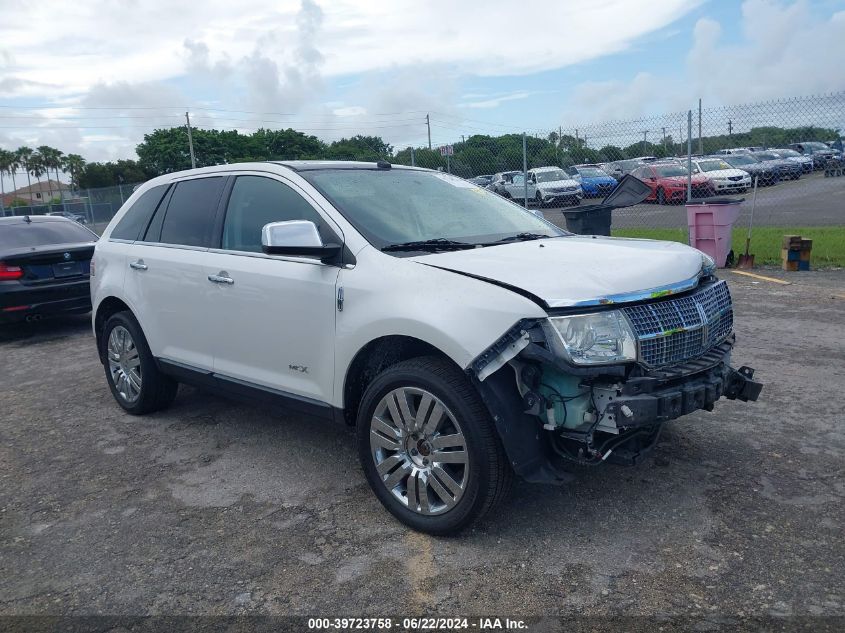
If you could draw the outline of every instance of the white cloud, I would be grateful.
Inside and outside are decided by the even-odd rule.
[[[460,72],[491,76],[522,74],[560,67],[624,49],[640,36],[658,30],[694,8],[700,0],[663,0],[657,4],[624,0],[574,0],[558,3],[528,0],[516,8],[509,2],[368,2],[357,0],[333,0],[321,9],[313,0],[275,2],[272,10],[262,0],[212,0],[174,5],[168,0],[146,0],[142,3],[86,2],[69,3],[58,0],[43,0],[30,3],[16,3],[4,10],[0,41],[14,59],[3,72],[18,79],[59,86],[59,92],[79,92],[101,82],[169,80],[196,68],[196,61],[206,66],[242,59],[257,52],[285,70],[289,81],[308,80],[318,66],[325,77],[423,64],[445,64]],[[513,18],[517,12],[525,19],[530,37],[515,27]],[[186,35],[194,56],[183,55]],[[264,65],[265,73],[275,69]]]
[[[626,143],[641,139],[642,130],[649,129],[652,141],[665,127],[668,135],[685,137],[687,129],[686,110],[696,108],[700,97],[706,109],[845,90],[845,75],[839,67],[845,55],[845,12],[836,13],[826,19],[816,16],[806,0],[746,0],[741,7],[741,40],[724,42],[724,25],[708,17],[699,18],[693,29],[692,40],[683,68],[671,75],[656,75],[642,71],[627,80],[581,83],[573,87],[562,112],[563,121],[588,127],[597,143],[622,139]],[[844,121],[840,112],[801,112],[783,105],[724,112],[704,113],[704,134],[725,131],[730,117],[735,131],[757,125],[778,125],[784,123],[841,126]]]
[[[486,109],[498,107],[502,103],[509,101],[526,99],[533,93],[526,91],[519,91],[510,93],[486,97],[479,98],[478,94],[474,96],[476,100],[459,103],[457,107],[466,108],[471,108]],[[471,95],[464,95],[465,99]]]

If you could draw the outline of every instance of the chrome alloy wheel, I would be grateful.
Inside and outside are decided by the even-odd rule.
[[[422,388],[401,387],[391,391],[381,399],[370,422],[370,449],[379,477],[390,493],[411,510],[423,515],[437,515],[447,512],[457,504],[465,492],[470,470],[465,438],[458,422],[443,402]]]
[[[130,333],[125,327],[118,325],[111,332],[108,340],[107,351],[110,375],[115,388],[123,400],[130,404],[135,402],[139,398],[142,385],[139,351],[134,342]]]

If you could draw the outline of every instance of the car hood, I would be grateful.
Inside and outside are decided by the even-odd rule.
[[[569,187],[580,186],[580,183],[574,180],[568,179],[561,180],[551,181],[539,183],[536,185],[538,189],[549,189]]]
[[[748,173],[742,170],[738,169],[721,169],[706,172],[707,176],[711,178],[720,178],[741,177],[748,176]]]
[[[581,177],[581,182],[588,184],[616,184],[616,179],[609,176],[595,176],[593,177]]]
[[[473,277],[508,288],[528,296],[547,308],[554,308],[622,303],[685,290],[695,285],[703,263],[702,252],[680,243],[624,238],[581,236],[567,236],[551,239],[511,243],[497,246],[416,256],[410,259],[419,263]]]
[[[672,176],[670,177],[658,177],[658,182],[671,183],[676,185],[681,184],[686,185],[688,176]],[[708,178],[700,174],[694,174],[691,179],[692,184],[701,184],[707,182]]]

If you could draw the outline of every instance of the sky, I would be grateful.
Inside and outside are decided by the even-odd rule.
[[[646,119],[697,107],[699,97],[707,108],[845,91],[845,0],[660,0],[474,1],[277,0],[131,1],[0,0],[0,148],[47,145],[96,161],[135,157],[134,147],[154,128],[182,124],[187,110],[195,127],[252,131],[260,127],[299,129],[328,141],[359,133],[379,135],[397,148],[427,145],[426,113],[430,115],[432,144],[445,144],[473,134],[581,129],[581,133],[613,129],[606,121]],[[668,121],[672,130],[678,116],[653,119],[653,131]],[[845,115],[834,111],[830,124],[842,124]]]

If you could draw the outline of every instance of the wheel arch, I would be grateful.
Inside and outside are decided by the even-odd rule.
[[[101,358],[101,362],[104,361],[102,351],[101,338],[106,321],[113,315],[119,312],[126,311],[132,313],[131,308],[122,300],[114,296],[110,296],[103,299],[97,306],[94,318],[94,330],[98,353]]]
[[[432,344],[415,337],[404,335],[386,335],[369,341],[357,351],[348,367],[343,380],[343,419],[348,426],[355,426],[357,411],[364,393],[374,378],[385,369],[402,361],[424,356],[432,356],[444,359],[462,371],[464,370],[446,353]]]

